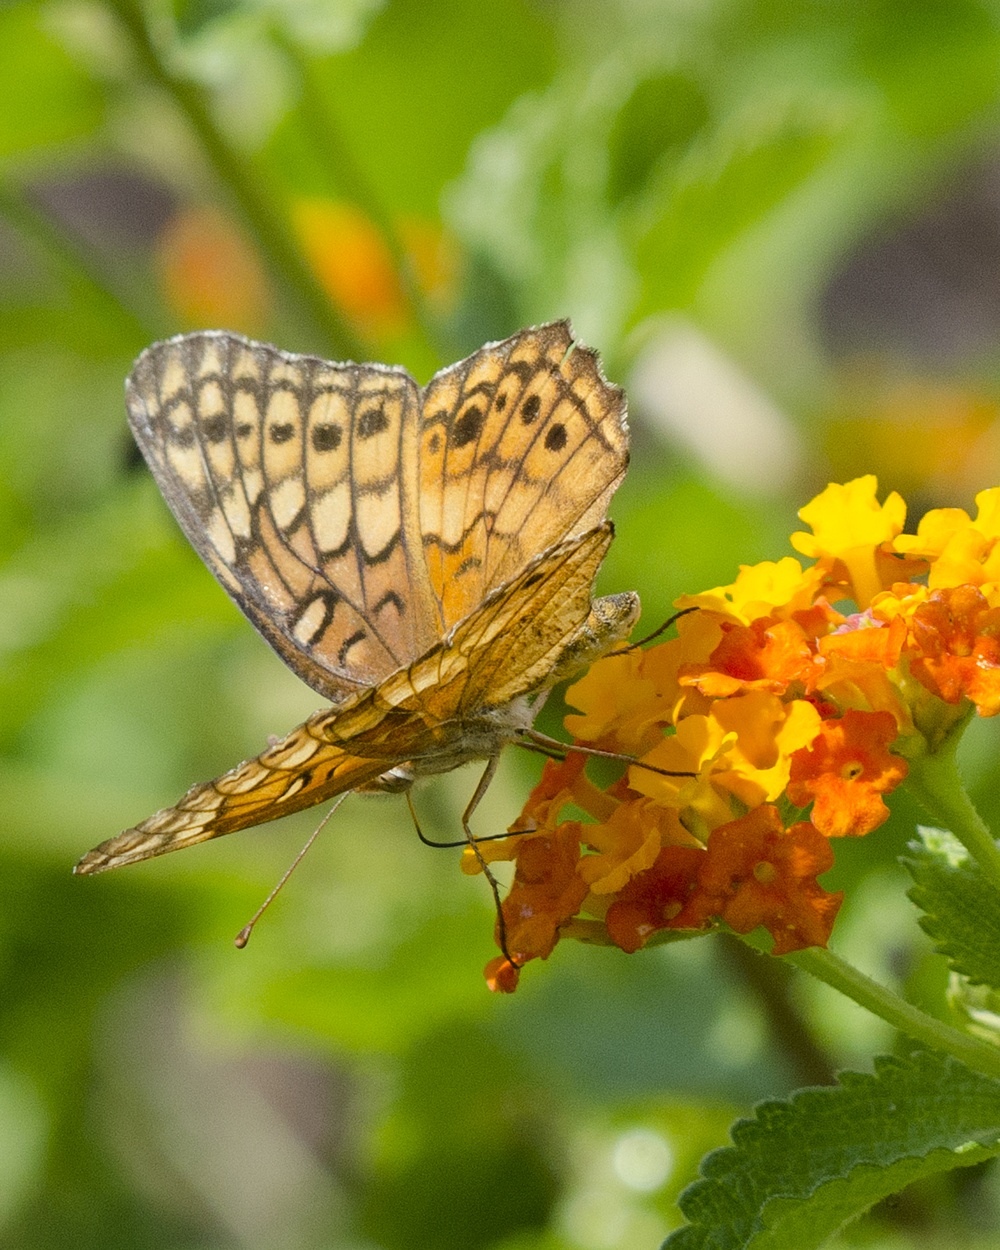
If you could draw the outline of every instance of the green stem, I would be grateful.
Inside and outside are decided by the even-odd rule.
[[[150,79],[167,92],[186,117],[218,177],[226,185],[255,232],[255,236],[275,275],[296,297],[299,305],[326,340],[333,356],[363,360],[366,355],[362,344],[331,302],[324,289],[308,265],[281,215],[274,211],[271,200],[261,190],[260,172],[252,169],[246,157],[233,148],[218,127],[198,86],[174,73],[151,36],[137,0],[107,0],[129,36],[137,58]]]
[[[969,797],[961,781],[955,756],[958,735],[953,735],[952,739],[936,752],[921,755],[911,761],[906,785],[937,823],[950,832],[963,844],[993,884],[1000,888],[1000,849]]]
[[[950,1054],[971,1068],[991,1077],[1000,1079],[1000,1049],[970,1036],[930,1016],[902,1000],[899,996],[873,980],[827,949],[815,947],[785,955],[784,959],[836,989],[904,1033],[933,1049]]]

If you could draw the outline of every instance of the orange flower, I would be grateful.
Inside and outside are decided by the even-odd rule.
[[[705,696],[723,698],[736,693],[757,689],[783,693],[792,682],[806,683],[815,676],[819,667],[804,629],[795,620],[762,617],[745,626],[722,621],[723,639],[712,653],[706,665],[686,664],[680,671],[680,683],[696,686]]]
[[[515,877],[503,906],[508,951],[519,965],[535,957],[547,957],[558,940],[559,928],[577,913],[587,894],[587,885],[576,872],[580,856],[581,824],[569,820],[546,834],[528,835],[517,840]]]
[[[566,730],[578,740],[605,749],[640,756],[662,738],[662,729],[673,720],[678,703],[685,695],[678,682],[678,671],[685,661],[706,658],[719,640],[719,625],[704,612],[682,618],[678,623],[679,636],[646,651],[634,650],[601,659],[567,690],[566,701],[581,714],[570,713],[565,720]]]
[[[215,207],[183,206],[168,222],[156,241],[156,263],[166,300],[185,324],[193,328],[222,326],[253,334],[262,332],[272,302],[264,268],[253,246],[234,221]]]
[[[624,951],[631,953],[643,946],[652,934],[671,925],[682,911],[697,883],[697,872],[706,856],[704,848],[688,846],[668,846],[662,850],[651,867],[630,880],[606,912],[605,923],[611,940]],[[694,927],[706,927],[706,921]]]
[[[813,802],[812,822],[826,836],[861,836],[878,827],[887,819],[889,812],[881,796],[895,788],[908,774],[907,762],[887,750],[899,735],[895,719],[888,711],[864,712],[850,709],[839,719],[824,721],[818,734],[811,744],[793,754],[787,794],[791,802],[802,808]]]
[[[877,665],[884,669],[894,668],[898,663],[907,632],[904,618],[898,616],[887,622],[879,618],[872,608],[845,619],[843,623],[830,634],[818,640],[818,651],[823,658],[833,655],[858,662]]]
[[[738,933],[747,933],[763,925],[776,940],[772,953],[778,955],[810,946],[827,944],[843,894],[830,894],[820,887],[815,878],[834,864],[829,842],[807,821],[785,830],[776,807],[766,804],[713,832],[698,872],[698,888],[674,919],[675,926],[701,927],[710,917],[718,917]]]
[[[929,600],[915,610],[911,623],[911,636],[916,654],[911,657],[911,673],[929,690],[947,703],[956,704],[964,697],[973,701],[980,716],[994,716],[1000,709],[1000,608],[991,608],[978,588],[967,585],[933,592]]]
[[[517,858],[515,881],[504,909],[512,961],[490,964],[491,985],[510,991],[524,959],[547,956],[561,935],[637,950],[660,930],[705,930],[720,920],[743,934],[762,924],[773,934],[775,955],[827,942],[842,896],[825,892],[815,878],[833,864],[829,838],[866,835],[889,816],[884,797],[933,757],[975,706],[981,715],[1000,714],[1000,488],[980,494],[975,521],[959,508],[929,513],[915,537],[901,534],[906,506],[897,494],[878,504],[874,476],[829,487],[799,513],[814,532],[793,535],[793,543],[816,562],[804,570],[796,559],[743,567],[733,584],[683,598],[677,638],[644,652],[630,651],[600,660],[568,693],[580,713],[567,716],[566,727],[582,741],[637,758],[622,776],[601,790],[588,778],[584,756],[548,764],[515,829],[538,829],[537,836],[482,848],[489,858]],[[791,805],[810,810],[811,820],[784,829],[781,813]],[[592,816],[595,823],[559,822],[569,804]]]
[[[644,798],[635,798],[631,801],[620,803],[605,823],[582,826],[581,837],[595,853],[584,856],[579,863],[578,872],[593,894],[600,895],[615,894],[622,890],[630,879],[653,864],[663,845],[690,843],[694,841],[681,824],[676,812]]]
[[[498,956],[488,962],[484,970],[488,988],[493,992],[506,993],[513,993],[516,989],[519,982],[521,969],[518,965],[512,964],[505,956]]]

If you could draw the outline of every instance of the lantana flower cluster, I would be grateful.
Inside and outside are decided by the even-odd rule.
[[[975,519],[959,508],[939,509],[924,515],[915,535],[903,534],[907,506],[895,492],[880,505],[874,476],[824,490],[798,514],[810,530],[791,535],[792,546],[811,563],[791,558],[742,567],[734,583],[680,598],[676,637],[646,650],[628,649],[601,659],[566,694],[574,713],[564,722],[576,744],[630,759],[619,779],[601,788],[591,778],[591,757],[571,750],[563,761],[550,760],[507,839],[479,844],[486,861],[514,860],[514,877],[503,906],[502,949],[485,971],[492,989],[513,991],[523,964],[549,955],[562,936],[637,950],[651,940],[708,931],[722,923],[741,935],[763,926],[773,937],[773,955],[827,944],[842,898],[817,882],[833,863],[831,839],[867,835],[888,819],[885,797],[957,733],[973,709],[982,717],[1000,712],[1000,487],[979,494]],[[465,871],[480,871],[477,858],[466,852]]]

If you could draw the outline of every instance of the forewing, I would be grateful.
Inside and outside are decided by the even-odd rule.
[[[564,538],[580,535],[603,520],[611,496],[628,464],[628,438],[623,391],[605,381],[594,352],[574,343],[568,323],[563,321],[524,331],[503,342],[490,345],[434,377],[423,392],[419,460],[419,515],[429,579],[436,597],[442,632],[462,619],[496,589],[516,578],[537,555]]]
[[[156,344],[141,355],[126,386],[129,418],[136,438],[167,501],[194,547],[244,612],[295,672],[324,696],[336,699],[370,685],[423,652],[438,633],[417,531],[415,466],[408,469],[400,449],[417,438],[419,407],[417,387],[406,371],[374,365],[335,364],[289,353],[224,332],[202,332]]]

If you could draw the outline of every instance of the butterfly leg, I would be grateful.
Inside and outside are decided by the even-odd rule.
[[[489,759],[475,791],[462,816],[462,826],[467,842],[476,858],[482,871],[490,886],[494,899],[497,917],[498,941],[501,951],[507,961],[515,968],[519,966],[516,960],[508,950],[506,924],[502,906],[499,883],[491,870],[478,846],[478,842],[470,827],[471,818],[494,778],[500,755],[494,755]]]

